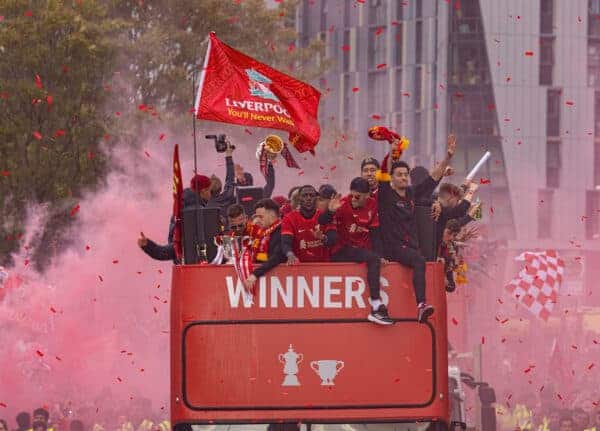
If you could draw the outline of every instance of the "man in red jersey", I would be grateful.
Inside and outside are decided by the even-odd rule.
[[[350,194],[341,200],[339,195],[330,201],[328,211],[322,214],[319,219],[320,224],[328,224],[333,221],[337,230],[338,240],[332,250],[331,260],[337,262],[367,263],[367,279],[370,291],[370,299],[372,310],[367,319],[380,325],[390,325],[395,322],[389,318],[386,305],[382,302],[380,294],[380,264],[387,262],[381,258],[382,246],[379,229],[379,220],[377,208],[377,202],[371,195],[369,180],[360,177],[353,179],[350,185]]]
[[[361,177],[368,181],[370,191],[372,196],[376,197],[377,192],[379,185],[377,177],[377,173],[380,169],[380,164],[375,158],[371,157],[366,157],[361,163]]]
[[[281,231],[282,241],[282,251],[286,257],[288,265],[300,262],[328,262],[330,257],[330,247],[335,244],[337,236],[334,225],[320,225],[318,219],[322,213],[316,209],[317,191],[312,185],[305,185],[299,189],[299,198],[300,204],[298,209],[290,212],[283,218]]]

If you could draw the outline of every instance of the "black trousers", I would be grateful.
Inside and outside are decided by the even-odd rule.
[[[346,246],[335,254],[331,256],[331,261],[336,262],[344,262],[367,263],[367,279],[370,291],[370,299],[380,299],[380,258],[377,254],[370,250],[356,247],[352,247]]]
[[[409,247],[396,246],[392,247],[389,247],[386,253],[387,260],[398,262],[413,269],[413,286],[417,304],[426,301],[425,274],[425,258],[421,255],[420,251]]]

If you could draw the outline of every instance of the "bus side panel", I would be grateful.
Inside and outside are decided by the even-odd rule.
[[[237,280],[230,266],[177,266],[173,268],[171,312],[171,402],[173,423],[191,422],[195,423],[294,420],[350,421],[369,420],[448,420],[447,387],[447,335],[445,293],[441,265],[427,264],[427,294],[436,311],[427,324],[417,323],[411,271],[396,264],[386,265],[382,270],[382,281],[392,317],[399,320],[393,327],[381,327],[365,321],[369,308],[365,265],[337,264],[304,264],[293,267],[281,266],[265,277],[252,305],[245,306],[236,289]]]

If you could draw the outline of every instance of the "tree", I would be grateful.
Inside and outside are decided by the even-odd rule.
[[[99,149],[99,143],[110,125],[110,120],[102,111],[106,96],[103,86],[106,76],[110,74],[116,57],[114,38],[120,33],[120,27],[116,21],[107,19],[106,8],[93,1],[74,3],[56,0],[33,2],[20,0],[4,2],[0,7],[0,13],[4,18],[0,25],[0,44],[3,60],[0,64],[0,104],[3,114],[0,123],[0,219],[4,220],[0,228],[0,255],[5,264],[10,251],[14,250],[23,231],[26,207],[30,204],[47,204],[48,220],[41,229],[39,241],[45,244],[52,242],[67,223],[73,206],[84,190],[95,187],[107,171],[107,159]]]
[[[33,261],[42,269],[55,251],[64,249],[68,242],[66,233],[77,212],[77,204],[84,192],[99,187],[109,171],[116,168],[103,148],[112,145],[138,146],[149,122],[159,117],[166,131],[189,129],[189,111],[193,103],[192,77],[199,71],[206,49],[205,39],[210,31],[216,31],[219,37],[236,48],[264,62],[302,79],[310,79],[321,74],[328,62],[314,62],[324,54],[324,44],[318,40],[296,47],[296,33],[293,26],[296,2],[287,0],[274,9],[267,8],[262,0],[175,0],[171,1],[105,0],[49,0],[45,1],[7,0],[0,5],[0,49],[3,60],[0,64],[0,102],[4,115],[0,122],[0,235],[0,264],[9,262],[11,253],[20,246],[27,205],[40,204],[47,208],[48,216],[41,222],[39,239],[31,244]]]

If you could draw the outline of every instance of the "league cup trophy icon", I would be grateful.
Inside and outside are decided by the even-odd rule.
[[[279,354],[278,357],[279,361],[284,364],[284,371],[285,377],[282,386],[300,386],[300,383],[297,377],[298,369],[298,365],[303,359],[303,355],[296,353],[293,349],[292,345],[290,344],[287,352],[283,354]]]
[[[310,364],[311,368],[317,373],[322,380],[321,385],[330,386],[334,385],[333,380],[336,376],[344,367],[344,362],[337,360],[321,360],[317,361],[312,361]]]

